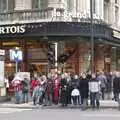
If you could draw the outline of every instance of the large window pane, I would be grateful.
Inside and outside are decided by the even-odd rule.
[[[15,0],[8,0],[8,9],[9,11],[14,10],[15,6]]]
[[[96,0],[93,0],[93,13],[96,13]]]
[[[34,9],[44,9],[45,7],[45,0],[33,0],[32,4]]]
[[[6,12],[7,10],[7,0],[0,0],[0,12]]]
[[[68,11],[72,11],[72,7],[73,9],[72,4],[72,0],[67,0],[67,9]]]

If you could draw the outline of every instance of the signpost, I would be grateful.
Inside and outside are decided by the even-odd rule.
[[[22,61],[23,59],[22,51],[17,47],[14,49],[10,49],[10,59],[11,61],[15,61],[16,65],[16,74],[18,71],[18,62]]]

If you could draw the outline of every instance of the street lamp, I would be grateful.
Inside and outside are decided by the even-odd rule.
[[[94,40],[93,31],[94,33],[93,28],[93,0],[90,0],[90,19],[91,23],[90,21],[91,25],[90,23],[91,28],[90,26],[91,30],[90,28],[91,34],[91,40],[90,44],[91,48],[91,74],[95,73],[94,72]]]

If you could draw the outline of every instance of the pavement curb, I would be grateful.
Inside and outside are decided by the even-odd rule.
[[[0,108],[12,108],[27,109],[82,109],[82,106],[80,105],[76,105],[78,106],[71,105],[69,104],[68,106],[64,107],[61,106],[61,104],[55,105],[54,104],[51,106],[38,105],[38,103],[35,107],[32,102],[27,103],[29,104],[18,104],[8,103],[0,104]],[[118,106],[117,102],[111,101],[100,101],[100,108],[98,109],[118,109]],[[90,102],[88,102],[88,108],[87,106],[88,109],[92,109],[90,106]]]
[[[0,106],[0,108],[11,108],[24,109],[39,109],[41,107],[33,107],[35,106],[31,107],[24,107],[12,106]]]
[[[82,109],[82,107],[50,107],[46,106],[48,107],[42,107],[42,109]],[[100,106],[99,109],[118,109],[118,107],[116,106]],[[87,107],[87,109],[93,109],[91,107]],[[97,109],[96,107],[95,109]]]
[[[53,106],[37,106],[25,107],[11,106],[0,106],[0,108],[11,108],[24,109],[82,109],[82,107],[67,107]],[[99,110],[100,109],[118,109],[118,107],[116,106],[100,106]],[[91,107],[87,107],[87,109],[93,109]],[[97,109],[96,107],[95,109]]]

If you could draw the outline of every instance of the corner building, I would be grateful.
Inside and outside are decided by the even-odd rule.
[[[91,46],[91,35],[90,12],[90,0],[0,0],[0,48],[6,50],[5,63],[5,68],[7,73],[15,72],[15,63],[10,60],[9,54],[9,50],[15,47],[19,47],[23,52],[23,61],[19,63],[19,69],[22,71],[28,71],[32,70],[46,73],[48,69],[48,62],[46,53],[49,42],[58,42],[58,55],[65,53],[72,50],[76,50],[64,64],[65,71],[72,72],[79,74],[90,70]],[[103,70],[106,72],[108,72],[120,69],[120,30],[119,32],[120,26],[120,0],[92,0],[93,10],[93,14],[94,44],[94,71]]]

